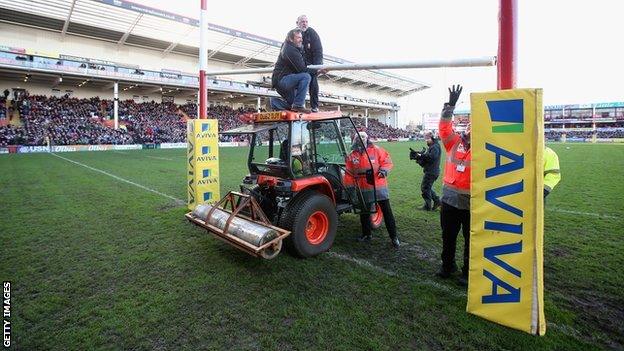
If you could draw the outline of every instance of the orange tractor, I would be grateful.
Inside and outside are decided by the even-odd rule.
[[[350,117],[342,115],[339,111],[304,114],[288,111],[277,111],[251,114],[246,116],[247,125],[220,133],[224,135],[250,135],[250,147],[248,161],[249,174],[244,178],[240,192],[230,192],[215,205],[200,205],[186,216],[188,220],[207,230],[226,242],[254,256],[272,258],[280,252],[283,242],[299,257],[310,257],[330,250],[336,235],[338,215],[349,212],[356,213],[370,213],[373,228],[378,228],[383,220],[381,211],[375,206],[370,205],[370,198],[376,203],[374,184],[372,194],[363,194],[357,183],[345,185],[345,174],[354,178],[367,177],[360,167],[357,175],[346,168],[345,161],[354,143],[362,142]]]

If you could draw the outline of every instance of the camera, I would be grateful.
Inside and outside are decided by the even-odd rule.
[[[417,151],[413,149],[410,146],[410,155],[409,153],[410,160],[415,160],[418,164],[422,166],[422,157],[423,155],[426,151],[427,150],[423,147],[421,151]]]
[[[420,160],[422,156],[426,151],[424,147],[423,147],[421,151],[417,151],[413,149],[410,146],[410,156],[409,154],[410,160],[416,160],[416,161]]]

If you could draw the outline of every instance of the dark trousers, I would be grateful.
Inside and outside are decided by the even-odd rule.
[[[462,273],[467,276],[469,265],[469,251],[470,221],[470,210],[462,210],[442,202],[440,221],[441,219],[442,237],[443,244],[442,253],[442,267],[444,271],[451,272],[456,270],[455,257],[457,238],[461,228],[464,239],[464,248]]]
[[[310,76],[306,71],[301,73],[296,73],[287,75],[281,78],[275,89],[282,98],[271,97],[270,101],[272,110],[285,110],[289,109],[293,106],[304,107],[306,94],[307,94],[310,81]]]
[[[435,181],[437,180],[438,176],[437,174],[428,173],[424,173],[423,178],[421,184],[421,192],[422,196],[425,201],[425,206],[430,209],[432,208],[432,203],[439,203],[439,197],[435,192],[432,187]]]
[[[388,199],[384,200],[380,200],[377,202],[379,205],[383,214],[385,224],[391,239],[397,237],[397,233],[395,219]],[[371,214],[360,214],[360,220],[364,237],[372,235],[371,218]]]
[[[317,75],[316,73],[312,74],[311,75],[311,80],[309,86],[310,103],[310,107],[311,109],[318,108],[319,104],[318,96],[319,94],[319,87]]]

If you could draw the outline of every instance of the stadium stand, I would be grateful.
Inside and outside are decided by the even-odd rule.
[[[5,97],[0,97],[0,120],[3,120],[7,118],[7,113],[6,100],[3,98]]]
[[[181,105],[170,102],[137,102],[133,100],[119,101],[119,129],[112,129],[113,101],[96,97],[79,99],[65,95],[60,97],[37,95],[29,95],[28,91],[22,91],[7,98],[0,96],[0,147],[11,145],[42,146],[46,144],[44,137],[48,136],[52,145],[100,145],[180,143],[186,142],[186,119],[197,117],[197,105],[191,102]],[[610,107],[601,109],[591,108],[575,108],[545,107],[545,138],[549,141],[585,141],[617,139],[624,139],[624,107],[617,104]],[[368,125],[363,117],[359,116],[353,118],[356,128],[367,131],[371,138],[378,139],[394,140],[417,137],[415,133],[383,124],[378,119],[368,118]],[[255,112],[253,108],[242,108],[234,109],[226,104],[209,106],[208,117],[218,119],[220,131],[237,127],[242,124],[238,116],[244,113]],[[456,122],[460,127],[469,121],[469,113],[457,113]],[[8,123],[14,108],[18,111],[22,125]],[[220,142],[245,141],[245,138],[220,136]]]
[[[408,138],[412,137],[414,133],[409,132],[406,130],[392,127],[382,123],[375,119],[368,119],[368,126],[366,127],[364,118],[360,117],[355,117],[357,118],[353,118],[354,123],[357,129],[366,131],[370,138],[374,139],[378,139],[397,140],[400,138]]]
[[[601,103],[578,105],[557,105],[545,106],[544,111],[544,117],[545,137],[547,141],[622,141],[624,138],[624,102],[615,102],[611,103]],[[471,113],[467,111],[462,111],[455,114],[455,123],[461,128],[467,124]]]
[[[113,104],[112,100],[102,99],[95,97],[88,99],[80,99],[67,96],[60,97],[36,95],[30,95],[26,92],[13,101],[17,107],[24,127],[6,126],[0,128],[0,146],[15,145],[40,146],[45,145],[45,135],[49,136],[52,145],[140,144],[159,143],[174,143],[186,141],[186,119],[197,117],[197,105],[193,103],[178,105],[171,102],[145,102],[139,103],[132,100],[119,101],[119,120],[120,128],[116,130],[111,127],[111,123]],[[409,137],[410,133],[405,130],[388,126],[375,119],[369,119],[366,128],[364,118],[353,118],[357,128],[367,131],[372,138],[381,139],[396,139]],[[234,109],[226,105],[209,106],[208,117],[218,119],[220,131],[234,128],[242,124],[238,116],[244,113],[255,112],[255,109],[247,108]],[[244,141],[239,137],[226,137],[222,136],[219,141]]]
[[[17,126],[6,123],[0,125],[0,148],[9,145],[45,146],[45,135],[49,136],[53,145],[141,144],[177,143],[186,141],[186,120],[197,116],[197,107],[195,103],[189,103],[178,105],[171,102],[147,102],[139,103],[132,100],[119,101],[120,128],[116,131],[112,127],[112,101],[95,97],[88,99],[78,99],[67,96],[59,97],[49,97],[38,95],[30,95],[26,92],[12,101],[12,105],[17,107],[23,126]],[[571,140],[586,141],[597,139],[624,139],[624,122],[617,122],[624,118],[613,118],[612,122],[597,123],[595,119],[564,119],[565,115],[546,114],[551,119],[546,123],[545,138],[549,141]],[[415,138],[414,133],[406,130],[385,125],[376,119],[368,119],[368,127],[363,117],[354,117],[354,122],[358,129],[367,131],[372,138],[378,139],[397,140],[401,138]],[[209,108],[209,117],[219,119],[220,130],[227,130],[242,124],[238,115],[256,111],[250,108],[233,109],[226,105],[216,105]],[[11,113],[10,101],[1,96],[0,101],[0,121],[7,121]],[[469,114],[459,114],[456,122],[460,126],[467,123]],[[219,141],[245,141],[240,137],[222,137]]]

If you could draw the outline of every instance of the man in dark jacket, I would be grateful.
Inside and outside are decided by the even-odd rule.
[[[308,20],[306,15],[302,15],[297,18],[297,27],[302,31],[303,39],[304,57],[307,65],[319,65],[323,64],[323,50],[320,38],[316,31],[312,28],[308,26]],[[318,112],[318,102],[319,86],[316,72],[311,74],[311,80],[309,88],[310,98],[310,103],[312,112]]]
[[[305,100],[311,79],[310,72],[306,66],[302,51],[303,44],[302,32],[298,29],[293,29],[288,32],[287,37],[281,48],[279,55],[272,74],[272,86],[282,98],[271,98],[271,107],[275,110],[284,110],[289,109],[298,112],[309,112],[305,107]]]
[[[432,132],[429,131],[425,133],[425,140],[428,147],[423,153],[417,153],[416,161],[423,169],[424,174],[421,184],[421,190],[422,196],[425,201],[422,209],[427,211],[436,210],[440,205],[440,200],[438,196],[432,188],[433,184],[438,178],[440,173],[439,166],[440,165],[441,149],[437,139],[434,136]]]

